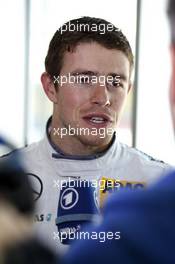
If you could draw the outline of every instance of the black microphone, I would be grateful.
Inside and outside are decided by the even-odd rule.
[[[92,186],[91,181],[83,180],[72,180],[67,182],[63,185],[61,187],[60,195],[58,205],[56,223],[58,230],[59,237],[62,244],[69,244],[74,240],[78,239],[78,233],[81,232],[82,228],[85,224],[91,223],[94,220],[99,217],[99,211],[97,201],[96,188]]]

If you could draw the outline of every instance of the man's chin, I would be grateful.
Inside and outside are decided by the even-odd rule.
[[[99,152],[98,149],[99,146],[99,150],[104,148],[104,150],[106,146],[106,149],[109,144],[110,144],[112,137],[107,136],[105,137],[98,135],[96,136],[91,135],[87,136],[80,136],[79,139],[82,143],[88,147],[88,146],[91,147],[97,147],[97,151],[95,152]]]

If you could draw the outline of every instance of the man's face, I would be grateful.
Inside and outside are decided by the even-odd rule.
[[[74,52],[66,52],[64,56],[64,60],[60,75],[61,76],[78,76],[78,79],[73,83],[68,82],[59,86],[56,95],[56,102],[54,105],[53,119],[56,120],[57,128],[68,128],[69,127],[79,129],[79,132],[74,136],[68,136],[67,140],[74,140],[74,143],[78,142],[87,146],[104,146],[108,144],[112,137],[111,131],[115,129],[118,120],[128,92],[130,84],[130,65],[128,60],[124,53],[118,50],[106,48],[94,42],[92,43],[82,43],[77,46]],[[113,77],[113,82],[110,81],[105,84],[104,79],[109,76]],[[86,133],[80,133],[80,127],[81,128],[85,129]],[[105,128],[106,133],[104,137],[101,135]],[[120,76],[119,80],[120,82],[119,87],[117,84],[118,76]]]

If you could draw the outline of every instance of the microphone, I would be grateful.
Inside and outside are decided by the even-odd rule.
[[[61,243],[67,245],[78,238],[78,233],[81,232],[82,228],[85,224],[92,223],[95,219],[99,217],[99,209],[97,201],[96,188],[92,186],[91,181],[76,179],[78,180],[73,180],[65,182],[61,187],[60,195],[58,205],[56,224],[58,229],[58,233]]]

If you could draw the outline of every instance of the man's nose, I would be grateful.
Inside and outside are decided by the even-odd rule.
[[[91,98],[91,102],[94,104],[97,104],[101,106],[105,106],[110,105],[110,97],[109,92],[105,84],[101,85],[98,82],[93,89]]]

